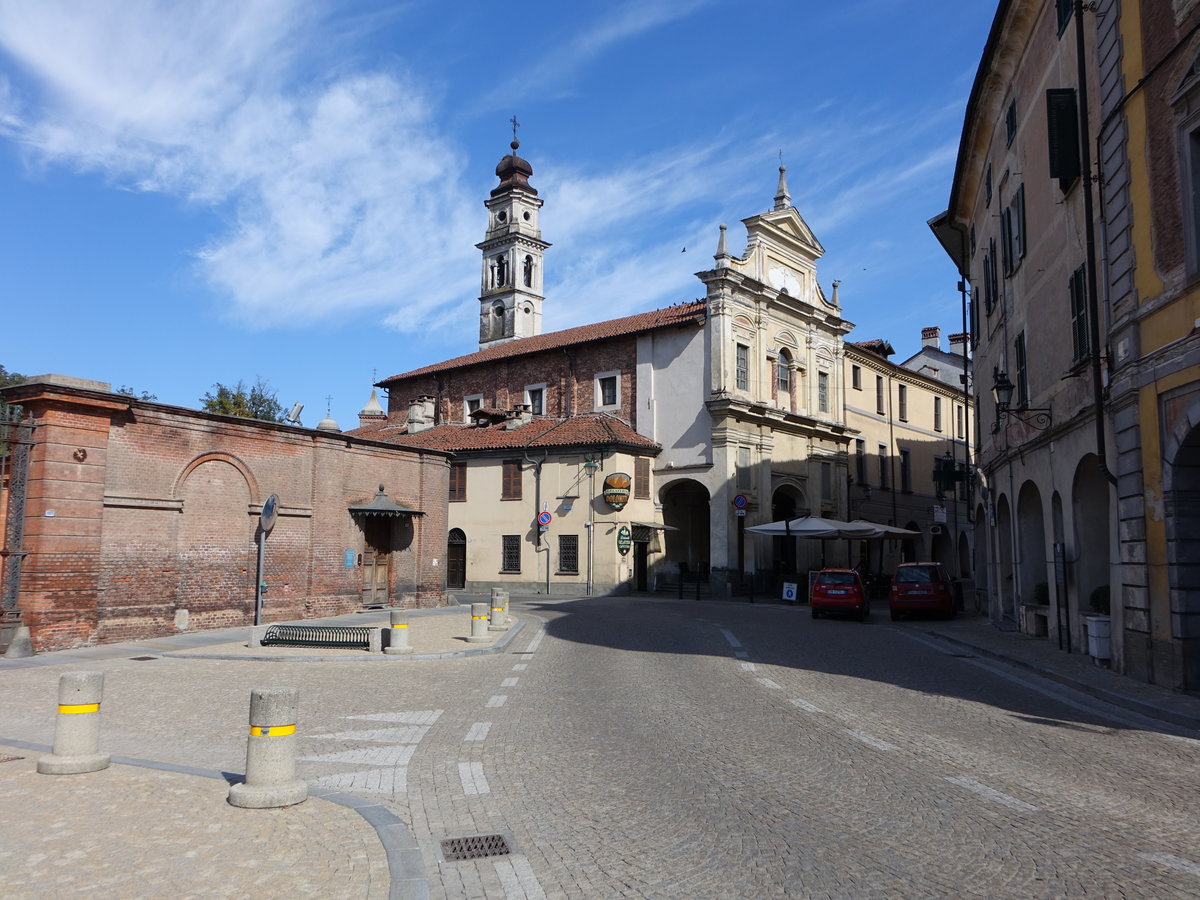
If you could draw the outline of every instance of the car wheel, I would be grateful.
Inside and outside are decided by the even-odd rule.
[[[811,615],[814,620],[820,618],[820,613],[815,607],[811,609]]]

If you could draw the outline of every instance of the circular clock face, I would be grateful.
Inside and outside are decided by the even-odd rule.
[[[800,279],[795,273],[783,266],[777,266],[770,269],[768,273],[768,280],[772,287],[793,296],[800,296],[802,292],[802,285]]]

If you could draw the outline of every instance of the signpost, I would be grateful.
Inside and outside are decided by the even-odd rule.
[[[262,616],[262,599],[265,586],[263,581],[265,541],[266,537],[274,527],[278,514],[279,501],[277,495],[272,493],[263,504],[260,516],[257,555],[257,570],[255,600],[255,614],[254,625],[260,625]]]

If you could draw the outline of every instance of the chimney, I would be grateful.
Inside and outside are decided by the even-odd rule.
[[[930,347],[940,350],[940,327],[939,326],[927,327],[922,329],[921,337],[922,341],[922,347]]]
[[[951,352],[959,355],[963,352],[964,346],[967,342],[969,335],[965,332],[950,334],[948,337]]]
[[[407,421],[407,433],[414,434],[427,430],[433,426],[433,420],[432,409],[427,408],[431,405],[426,402],[429,398],[420,397],[410,401],[409,411]]]
[[[436,415],[435,398],[431,395],[421,395],[418,399],[422,406],[424,419],[427,424],[431,427],[437,423]]]
[[[505,430],[512,430],[531,423],[532,419],[531,408],[529,404],[519,404],[508,413],[507,420],[505,424]]]

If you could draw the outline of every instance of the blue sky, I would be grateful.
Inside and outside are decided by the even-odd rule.
[[[0,7],[0,364],[26,375],[57,372],[147,391],[167,403],[195,408],[214,383],[267,378],[284,407],[302,401],[304,425],[316,425],[332,395],[332,414],[343,428],[354,427],[374,380],[477,349],[478,252],[495,165],[508,150],[511,115],[520,120],[521,155],[533,165],[547,241],[545,331],[652,309],[704,295],[693,273],[711,267],[720,223],[729,223],[732,252],[745,246],[740,220],[771,208],[781,152],[794,203],[826,249],[818,274],[827,295],[835,278],[853,341],[885,336],[903,359],[917,350],[922,326],[962,329],[955,272],[924,223],[946,206],[965,103],[994,11],[994,0],[664,0],[494,3],[189,0],[6,0]]]

